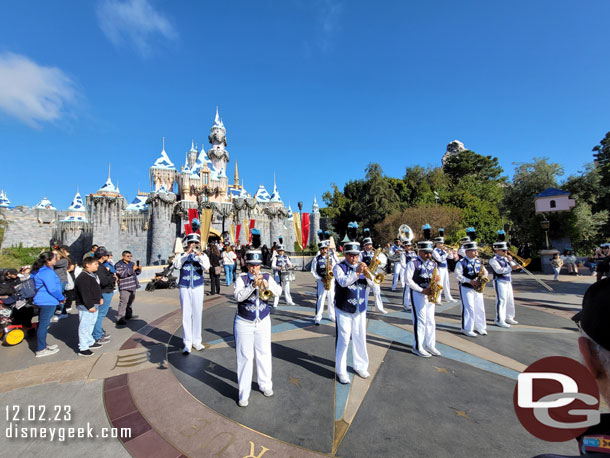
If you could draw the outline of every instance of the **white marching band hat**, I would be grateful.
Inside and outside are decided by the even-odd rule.
[[[359,254],[360,252],[360,244],[356,241],[350,241],[343,244],[345,254]]]
[[[421,241],[417,243],[417,247],[419,249],[417,250],[433,252],[433,242],[429,241]]]
[[[320,241],[319,246],[318,244],[319,248],[328,248],[330,245],[330,241],[328,240],[322,240],[324,241]]]
[[[507,242],[503,241],[499,242],[495,242],[493,245],[493,249],[496,250],[508,250],[508,246]]]
[[[277,250],[280,251],[285,251],[285,246],[282,244],[281,244],[277,246]]]
[[[199,234],[193,232],[184,236],[182,242],[184,247],[185,246],[186,246],[190,243],[200,243],[201,238]]]
[[[371,237],[367,237],[362,240],[362,245],[372,244],[373,242]]]
[[[472,250],[478,250],[478,247],[477,242],[466,242],[468,243],[464,243],[463,247],[462,247],[465,251]]]
[[[443,243],[444,245],[444,237],[440,236],[435,238],[434,237],[434,242],[437,243]]]

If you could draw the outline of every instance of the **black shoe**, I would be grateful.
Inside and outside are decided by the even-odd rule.
[[[94,354],[91,350],[87,349],[88,350],[79,351],[79,356],[93,356]]]
[[[127,324],[126,320],[123,318],[119,319],[116,323],[116,326],[126,326]]]
[[[89,349],[90,348],[98,348],[102,347],[102,344],[101,344],[97,342],[93,343],[95,344],[90,345]]]

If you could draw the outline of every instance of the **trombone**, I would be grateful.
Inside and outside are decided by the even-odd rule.
[[[531,262],[531,259],[525,259],[515,254],[509,250],[507,252],[508,256],[509,255],[514,259],[516,259],[523,268],[527,267]]]
[[[536,277],[533,273],[526,269],[526,267],[531,261],[531,259],[524,259],[518,256],[514,255],[511,251],[507,251],[507,254],[520,262],[515,262],[515,264],[519,265],[522,271],[524,272],[536,281],[542,286],[550,292],[554,289],[540,279]]]

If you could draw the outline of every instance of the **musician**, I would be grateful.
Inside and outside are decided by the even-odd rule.
[[[494,242],[493,247],[495,254],[489,261],[489,265],[493,273],[494,288],[496,293],[496,317],[495,324],[500,327],[508,328],[512,324],[519,324],[514,320],[515,310],[511,273],[514,270],[521,269],[521,266],[515,263],[511,256],[507,256],[508,248],[507,242],[504,241]]]
[[[354,240],[343,244],[343,251],[345,255],[345,260],[334,266],[333,270],[336,292],[335,299],[337,326],[335,365],[336,372],[339,382],[347,385],[350,381],[347,371],[347,354],[350,338],[353,342],[353,363],[355,372],[361,377],[365,379],[369,377],[368,368],[369,360],[366,345],[366,314],[368,298],[367,285],[371,286],[373,282],[365,277],[365,273],[369,270],[364,262],[359,261],[360,253],[360,244]]]
[[[441,353],[436,349],[435,328],[435,304],[429,301],[428,297],[431,293],[431,282],[439,282],[440,278],[433,278],[433,272],[437,265],[433,258],[433,249],[431,241],[418,242],[418,256],[413,261],[408,263],[406,273],[406,280],[410,293],[412,308],[413,326],[415,342],[411,351],[418,356],[427,358],[433,355],[440,357]]]
[[[470,237],[466,236],[461,238],[459,244],[460,248],[458,250],[458,255],[460,258],[464,258],[466,257],[464,248],[464,244],[471,242],[471,241]]]
[[[413,249],[412,241],[408,241],[403,244],[405,250],[401,257],[401,263],[406,276],[406,271],[410,262],[414,261],[417,257],[417,253]],[[405,287],[403,290],[403,306],[406,312],[411,312],[411,298],[410,289],[407,282],[405,282]]]
[[[371,262],[373,259],[375,251],[373,249],[373,243],[371,237],[365,237],[363,241],[364,250],[360,251],[359,261],[365,263],[367,267],[370,267]],[[371,290],[373,291],[375,302],[375,309],[380,313],[385,314],[389,313],[384,309],[383,303],[381,298],[381,294],[380,285],[376,283],[372,282],[372,286],[369,288],[367,288],[367,298]],[[374,276],[377,272],[372,272]]]
[[[393,244],[390,248],[389,253],[389,258],[394,260],[394,273],[393,278],[392,291],[395,291],[399,279],[403,288],[404,288],[405,284],[404,277],[404,270],[402,265],[400,261],[400,258],[403,252],[403,249],[401,245],[401,238],[395,238]]]
[[[184,356],[190,354],[192,348],[203,351],[202,336],[202,318],[204,295],[204,273],[210,269],[210,262],[208,256],[200,250],[200,234],[192,233],[185,236],[183,240],[185,251],[177,256],[173,262],[173,268],[180,271],[179,282],[179,292],[182,311],[183,341],[184,345],[183,352]]]
[[[458,302],[452,296],[450,290],[450,285],[447,259],[453,259],[453,253],[445,248],[444,243],[444,236],[439,236],[434,239],[434,243],[435,247],[432,255],[437,264],[438,272],[441,279],[441,284],[446,302]],[[440,303],[440,294],[439,296],[439,305]]]
[[[335,281],[330,281],[330,289],[326,291],[324,282],[327,268],[327,257],[330,264],[329,272],[332,272],[332,267],[337,264],[334,257],[329,252],[329,240],[320,241],[319,249],[319,253],[312,262],[311,267],[311,272],[316,280],[317,286],[317,295],[316,314],[313,322],[318,326],[321,322],[324,309],[324,303],[327,298],[328,302],[328,316],[330,321],[335,322],[335,308],[334,304],[335,294]]]
[[[277,250],[278,254],[272,261],[272,268],[276,276],[280,278],[280,284],[285,295],[286,301],[288,305],[295,305],[290,294],[290,281],[282,277],[281,273],[294,267],[289,257],[285,253],[285,249],[284,245],[279,245]],[[280,299],[280,295],[276,295],[274,299],[273,307],[277,308]]]
[[[462,333],[467,336],[472,337],[476,337],[475,331],[482,335],[486,335],[486,321],[483,294],[474,289],[481,287],[481,282],[479,278],[480,271],[482,277],[487,277],[487,272],[478,257],[478,247],[476,242],[467,242],[462,246],[465,256],[456,265],[454,273],[456,278],[460,284],[459,288],[462,305],[461,309]]]
[[[237,311],[234,322],[234,333],[236,349],[238,386],[239,390],[238,404],[242,407],[247,407],[251,388],[254,358],[256,358],[258,385],[264,396],[268,397],[273,395],[272,382],[271,327],[269,303],[261,297],[261,290],[270,290],[274,296],[279,296],[282,290],[270,274],[260,272],[262,261],[262,253],[259,249],[260,245],[260,233],[259,229],[252,229],[252,248],[246,252],[245,259],[249,273],[238,276],[235,285],[234,297],[237,302]]]

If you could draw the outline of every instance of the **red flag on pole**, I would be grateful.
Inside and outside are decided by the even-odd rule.
[[[189,223],[184,225],[185,229],[185,234],[187,235],[193,232],[191,223],[193,219],[198,218],[198,214],[197,209],[188,209],[188,219]],[[200,233],[199,229],[196,233]]]
[[[255,220],[251,218],[249,228],[250,229],[249,233],[250,231],[249,243],[251,243],[252,239],[252,229],[254,228],[255,224]]]
[[[237,224],[236,231],[235,241],[237,242],[239,239],[239,237],[241,229],[241,224]]]
[[[302,243],[303,250],[305,250],[307,246],[309,235],[309,228],[310,222],[309,217],[309,213],[303,213],[302,216],[302,237],[303,245]]]

